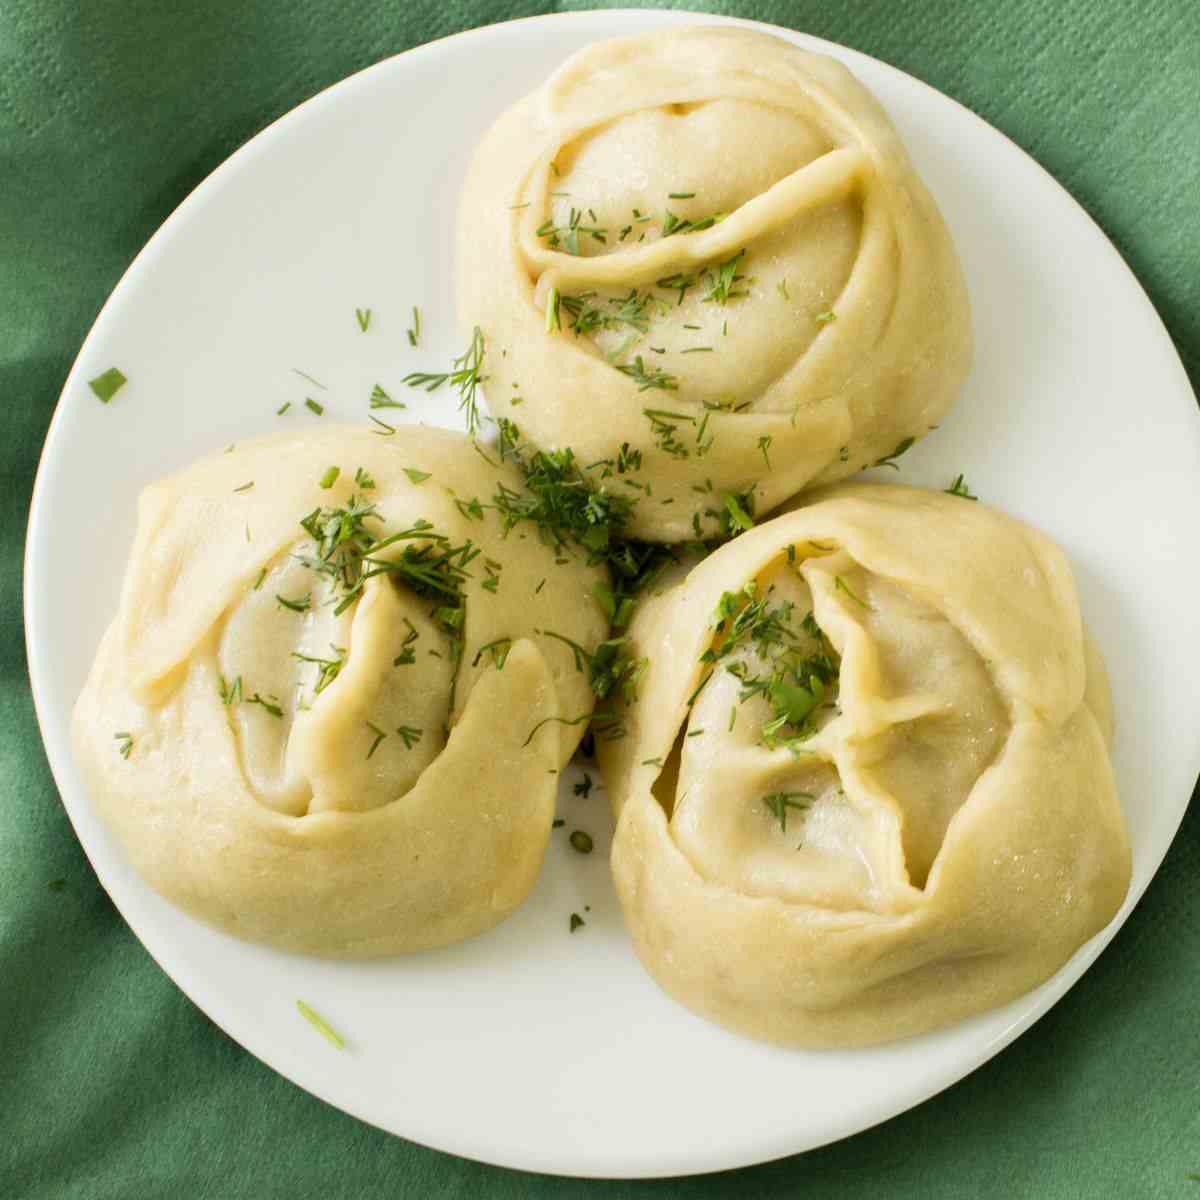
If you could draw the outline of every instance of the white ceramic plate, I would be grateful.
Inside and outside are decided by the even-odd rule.
[[[457,426],[453,397],[406,392],[404,373],[445,363],[460,349],[452,315],[452,233],[460,180],[476,139],[497,114],[588,41],[692,20],[679,14],[611,11],[539,18],[464,33],[376,65],[302,105],[238,151],[186,200],[133,263],[96,322],[68,379],[46,442],[29,522],[25,595],[29,661],[40,723],[61,796],[101,881],[148,950],[193,1001],[246,1048],[302,1087],[358,1117],[418,1142],[496,1164],[574,1175],[668,1175],[735,1167],[814,1147],[894,1115],[961,1078],[1037,1020],[1089,966],[1143,892],[1175,833],[1200,767],[1195,664],[1200,658],[1195,520],[1200,510],[1200,423],[1185,375],[1154,310],[1109,243],[1065,192],[1021,151],[962,107],[894,69],[836,46],[785,32],[798,43],[842,58],[887,106],[942,208],[966,265],[978,342],[977,364],[962,399],[940,430],[903,459],[902,480],[945,487],[960,469],[981,497],[1043,527],[1067,549],[1076,567],[1086,617],[1108,658],[1118,707],[1117,771],[1134,847],[1133,889],[1119,918],[1046,985],[1012,1005],[936,1034],[856,1053],[792,1053],[747,1041],[700,1021],[661,994],[635,961],[612,895],[606,864],[609,820],[604,798],[575,799],[568,778],[559,808],[568,825],[556,835],[536,893],[504,927],[461,946],[377,965],[338,965],[273,952],[224,937],[181,914],[139,883],[93,812],[68,748],[68,714],[115,601],[141,486],[201,454],[257,433],[336,419],[364,422],[374,382],[409,401],[411,418]],[[319,1038],[295,1011],[302,996],[348,1038],[341,1054]],[[98,404],[85,382],[115,363],[131,380],[110,406]],[[594,834],[597,852],[586,859],[568,849],[563,834],[578,826]],[[418,351],[403,336],[411,305],[420,304],[426,333]],[[370,332],[358,331],[355,307],[373,308]],[[306,394],[327,406],[324,419],[302,408]],[[570,912],[585,913],[587,928],[568,934]],[[317,392],[292,367],[324,382]]]

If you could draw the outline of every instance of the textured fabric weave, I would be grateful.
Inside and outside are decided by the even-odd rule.
[[[214,0],[1,0],[0,10],[0,484],[9,498],[0,515],[0,1195],[8,1200],[293,1197],[730,1197],[1200,1197],[1200,811],[1194,807],[1150,891],[1096,967],[1030,1033],[959,1085],[891,1122],[825,1149],[742,1172],[680,1180],[595,1183],[521,1175],[460,1160],[385,1135],[327,1107],[276,1075],[223,1036],[162,974],[119,918],[91,872],[53,787],[35,725],[22,646],[20,565],[30,489],[46,426],[70,363],[97,310],[137,251],[184,196],[241,142],[315,91],[380,58],[457,30],[554,8],[522,1]],[[1019,0],[985,5],[959,0],[691,2],[685,7],[776,22],[855,47],[906,70],[971,107],[1036,157],[1084,204],[1121,250],[1158,306],[1195,384],[1200,383],[1200,9],[1193,0]]]

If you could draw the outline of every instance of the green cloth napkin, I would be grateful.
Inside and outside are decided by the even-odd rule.
[[[208,0],[1,0],[0,18],[0,482],[11,501],[0,512],[0,970],[0,1196],[8,1200],[259,1197],[606,1196],[754,1197],[1200,1197],[1200,812],[1193,808],[1151,890],[1096,966],[1030,1033],[960,1084],[886,1125],[807,1155],[724,1175],[655,1182],[587,1182],[523,1175],[457,1159],[388,1136],[324,1105],[267,1069],[216,1029],[158,969],[113,909],[86,862],[50,779],[33,714],[22,647],[20,567],[29,493],[45,429],[71,361],[97,310],[136,252],[183,197],[244,140],[317,90],[383,57],[464,28],[551,10],[529,0]],[[708,3],[677,6],[773,21],[855,47],[904,69],[970,106],[1035,156],[1083,203],[1120,248],[1161,311],[1196,385],[1200,380],[1200,10],[1194,0],[1019,0],[990,4],[889,0]],[[799,1087],[796,1104],[820,1104]]]

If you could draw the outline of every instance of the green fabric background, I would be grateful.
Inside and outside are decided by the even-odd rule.
[[[236,147],[293,105],[354,70],[433,37],[554,7],[511,0],[209,0],[0,0],[0,485],[11,500],[0,512],[0,1196],[10,1200],[257,1197],[596,1196],[1172,1197],[1200,1195],[1200,1013],[1200,810],[1194,806],[1162,870],[1121,934],[1084,980],[1024,1038],[950,1091],[883,1126],[819,1151],[748,1171],[685,1180],[593,1183],[528,1176],[463,1161],[392,1138],[329,1108],[278,1077],[225,1037],[164,977],[117,915],[89,868],[60,804],[43,756],[29,696],[21,627],[20,565],[29,493],[44,431],[71,361],[102,302],[137,251],[184,196]],[[848,44],[910,72],[975,109],[1041,161],[1085,205],[1121,249],[1162,313],[1195,384],[1200,383],[1200,9],[1195,0],[998,0],[985,4],[887,0],[712,3],[679,6],[770,20]],[[796,1106],[821,1103],[797,1085]]]

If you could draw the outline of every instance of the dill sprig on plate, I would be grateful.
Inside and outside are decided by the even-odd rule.
[[[402,382],[411,387],[420,387],[429,392],[434,392],[447,383],[457,389],[459,394],[459,407],[465,414],[468,433],[474,438],[482,422],[478,406],[477,388],[486,378],[482,373],[485,354],[485,342],[481,329],[476,325],[467,349],[453,360],[451,370],[447,372],[413,372],[405,376]]]

